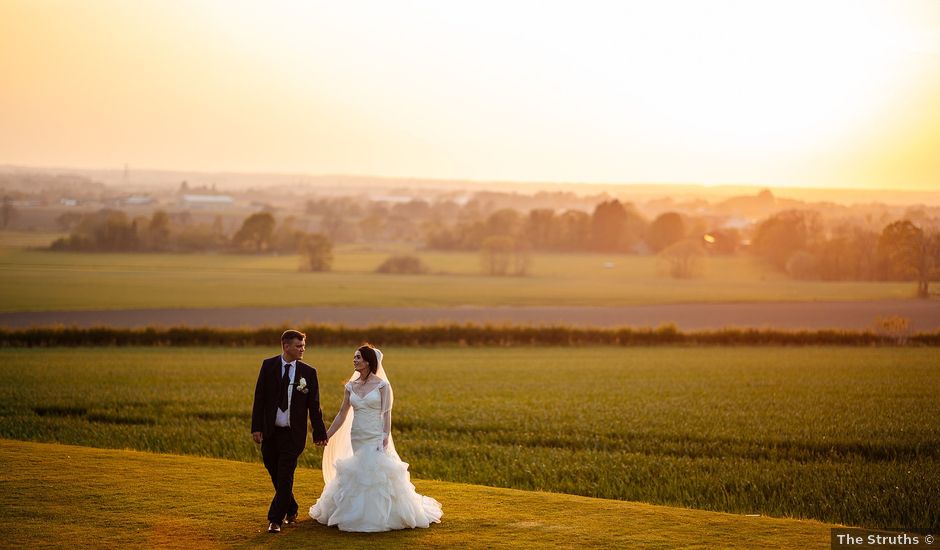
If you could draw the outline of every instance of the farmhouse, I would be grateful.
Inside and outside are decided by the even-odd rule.
[[[182,194],[180,205],[189,208],[201,208],[225,206],[233,206],[234,200],[231,196],[225,195],[203,194]]]

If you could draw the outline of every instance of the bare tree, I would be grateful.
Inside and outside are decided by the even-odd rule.
[[[697,239],[684,239],[669,246],[659,253],[659,258],[665,263],[667,272],[671,277],[683,279],[695,277],[702,272],[702,260],[705,254],[702,242]]]
[[[325,235],[318,233],[305,235],[302,239],[299,246],[301,254],[301,271],[322,272],[331,270],[333,258],[332,249],[332,243]]]
[[[493,236],[485,238],[481,244],[481,261],[484,273],[495,276],[506,275],[509,271],[512,259],[512,255],[514,244],[513,239],[507,236]]]

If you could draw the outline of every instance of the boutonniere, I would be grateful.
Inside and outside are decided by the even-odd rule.
[[[301,378],[299,382],[295,385],[295,389],[300,392],[305,394],[309,392],[309,388],[307,387],[307,383],[305,379],[306,378]]]

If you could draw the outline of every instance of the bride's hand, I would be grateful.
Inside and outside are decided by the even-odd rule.
[[[389,437],[387,434],[383,439],[383,450],[387,450]]]

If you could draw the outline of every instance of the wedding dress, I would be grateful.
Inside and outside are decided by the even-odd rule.
[[[321,523],[338,527],[341,531],[375,532],[418,527],[427,528],[432,523],[439,523],[443,510],[438,500],[418,494],[410,480],[407,463],[400,460],[390,436],[388,446],[383,448],[383,440],[390,431],[392,392],[380,360],[377,374],[381,380],[379,385],[362,396],[357,394],[351,381],[345,384],[351,409],[340,427],[330,439],[323,458],[323,471],[326,484],[320,497],[310,509],[309,516]],[[382,353],[375,349],[380,359]]]

